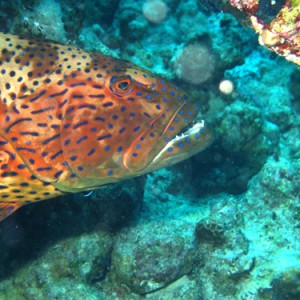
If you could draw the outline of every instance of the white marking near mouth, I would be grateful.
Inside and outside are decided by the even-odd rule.
[[[205,124],[204,120],[200,120],[195,123],[188,129],[183,133],[179,135],[176,135],[172,140],[168,142],[165,146],[157,155],[153,160],[153,162],[155,162],[160,158],[162,154],[166,152],[168,148],[172,148],[174,145],[174,144],[179,142],[192,135],[194,135],[200,132],[201,129],[204,128]]]
[[[169,148],[170,147],[169,143],[176,142],[191,135],[198,133],[204,126],[204,120],[200,120],[200,122],[195,123],[186,131],[180,135],[176,135],[166,146],[166,148],[169,144]]]

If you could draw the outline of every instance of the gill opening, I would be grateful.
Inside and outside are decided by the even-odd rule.
[[[165,112],[166,111],[164,111],[160,113],[155,119],[151,121],[149,125],[144,132],[140,134],[137,138],[133,140],[130,147],[126,150],[124,152],[122,160],[123,165],[126,169],[130,170],[127,163],[127,159],[126,159],[131,152],[133,148],[140,139],[141,141],[141,138],[151,131],[154,125],[158,120]],[[144,168],[146,167],[145,165]]]
[[[167,131],[174,119],[177,115],[180,110],[181,110],[184,105],[186,105],[186,102],[183,102],[181,105],[175,112],[169,121],[162,134],[163,135],[164,135],[166,131]]]

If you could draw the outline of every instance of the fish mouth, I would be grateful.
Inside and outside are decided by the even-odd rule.
[[[153,166],[159,164],[158,168],[162,165],[167,166],[183,160],[190,157],[198,152],[202,151],[212,143],[213,139],[213,133],[212,128],[208,125],[206,121],[198,117],[192,121],[187,125],[180,130],[161,150],[154,158],[152,162]]]
[[[211,144],[213,135],[212,130],[201,116],[198,102],[189,102],[185,101],[174,107],[174,105],[170,108],[164,108],[146,124],[142,133],[133,140],[128,148],[124,152],[122,158],[122,166],[131,173],[144,174],[177,163],[203,150]]]
[[[168,147],[169,143],[171,145],[173,141],[178,141],[183,139],[193,134],[194,134],[204,127],[204,120],[203,120],[199,118],[194,120],[186,126],[179,132],[176,135],[167,145]]]

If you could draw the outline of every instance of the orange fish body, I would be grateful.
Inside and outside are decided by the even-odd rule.
[[[64,193],[91,190],[103,185],[140,175],[178,162],[204,149],[211,143],[212,134],[203,120],[194,121],[199,112],[198,104],[189,101],[187,96],[183,91],[146,71],[126,61],[105,56],[101,54],[88,52],[73,46],[62,45],[52,42],[36,39],[28,39],[7,34],[0,34],[0,195],[0,220],[2,220],[22,205],[55,197]]]

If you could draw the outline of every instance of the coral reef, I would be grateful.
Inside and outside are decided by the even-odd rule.
[[[26,35],[30,35],[41,36],[50,39],[58,41],[66,42],[66,33],[64,29],[64,24],[62,20],[62,12],[61,7],[59,3],[51,0],[43,0],[35,5],[33,11],[32,9],[28,9],[14,19],[12,29],[11,27],[12,33],[16,33]]]
[[[273,2],[253,0],[242,0],[219,1],[201,0],[200,2],[208,7],[212,7],[229,12],[233,14],[244,23],[252,27],[259,36],[259,43],[268,49],[284,57],[288,60],[300,66],[300,53],[299,30],[299,19],[300,5],[299,1],[287,1],[281,0]]]

